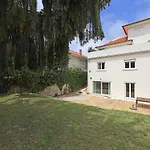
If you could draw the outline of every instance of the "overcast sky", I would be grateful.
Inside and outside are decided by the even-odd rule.
[[[101,16],[102,26],[104,31],[105,37],[106,38],[102,40],[104,41],[99,41],[96,43],[92,40],[87,44],[84,46],[82,48],[77,40],[73,41],[72,42],[69,46],[70,48],[71,49],[75,51],[79,51],[79,49],[82,49],[84,54],[87,55],[87,51],[89,47],[94,47],[102,44],[108,41],[113,39],[124,35],[124,33],[122,29],[122,25],[136,21],[142,19],[149,17],[150,17],[150,0],[111,0],[111,3],[109,7],[102,11]],[[38,9],[39,11],[42,7],[42,0],[38,0]]]

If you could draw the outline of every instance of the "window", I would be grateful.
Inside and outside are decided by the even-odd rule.
[[[125,63],[125,69],[135,69],[136,67],[136,61],[134,60],[126,60]]]
[[[94,80],[93,85],[93,92],[99,94],[101,94],[101,82],[95,82]]]
[[[105,82],[95,81],[93,83],[93,92],[99,94],[110,95],[110,83],[109,82]]]
[[[101,62],[99,63],[98,64],[98,69],[100,70],[104,70],[105,68],[105,62]]]
[[[125,62],[125,68],[129,68],[129,62]]]
[[[135,98],[135,83],[126,83],[126,97],[129,98]]]
[[[110,95],[110,83],[104,82],[102,84],[102,94]]]
[[[135,61],[131,61],[131,68],[135,68]]]

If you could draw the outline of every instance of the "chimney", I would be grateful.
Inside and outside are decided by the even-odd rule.
[[[82,50],[80,48],[79,53],[81,56],[82,54]]]

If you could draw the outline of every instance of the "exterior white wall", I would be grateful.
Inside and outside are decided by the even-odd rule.
[[[136,37],[133,38],[133,44],[137,44],[144,43],[149,41],[150,43],[150,34],[145,34],[147,35],[143,35]]]
[[[131,25],[129,25],[128,30],[128,39],[133,41],[132,45],[128,45],[128,43],[123,43],[126,45],[115,45],[111,47],[105,47],[105,49],[104,50],[92,52],[88,53],[88,89],[89,93],[93,93],[93,81],[111,82],[111,93],[110,97],[114,99],[118,99],[127,100],[126,95],[126,90],[125,83],[135,83],[135,97],[143,97],[150,98],[150,46],[150,42],[148,42],[150,39],[150,21],[146,21]],[[125,60],[129,60],[131,59],[135,59],[136,61],[136,69],[125,70],[124,67],[124,62]],[[97,65],[98,62],[105,62],[106,67],[105,68],[107,69],[102,71],[98,70]]]
[[[150,40],[150,33],[147,31],[150,31],[150,21],[145,22],[147,23],[143,22],[139,23],[140,24],[130,25],[132,26],[128,28],[128,39],[133,39],[133,44],[138,44],[146,42]]]
[[[71,54],[69,57],[70,57],[69,62],[69,66],[67,67],[72,68],[79,68],[83,70],[87,70],[87,59],[83,57],[78,57]]]
[[[150,49],[150,42],[147,42],[145,43],[138,44],[128,45],[115,47],[99,51],[92,52],[88,53],[88,57],[89,59],[93,58],[102,57],[108,57],[117,55],[128,54],[132,53],[139,52],[149,51]]]
[[[141,53],[140,54],[136,53],[131,55],[126,55],[111,57],[102,58],[90,59],[88,62],[88,89],[89,93],[93,93],[93,81],[98,81],[111,82],[111,98],[116,99],[126,100],[127,99],[125,96],[126,92],[125,87],[125,83],[135,83],[135,96],[138,97],[150,97],[150,68],[149,70],[150,62],[150,50],[149,52]],[[136,59],[136,69],[128,71],[127,72],[124,68],[124,60],[128,60],[129,59]],[[97,62],[101,62],[101,61],[106,63],[106,70],[104,71],[99,71],[97,68]],[[92,77],[92,79],[89,78]]]

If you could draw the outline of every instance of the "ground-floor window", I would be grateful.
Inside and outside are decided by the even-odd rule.
[[[93,83],[93,92],[95,93],[107,95],[110,95],[110,83],[109,82],[105,82],[95,81]]]
[[[126,83],[126,97],[129,98],[135,98],[135,83]]]

